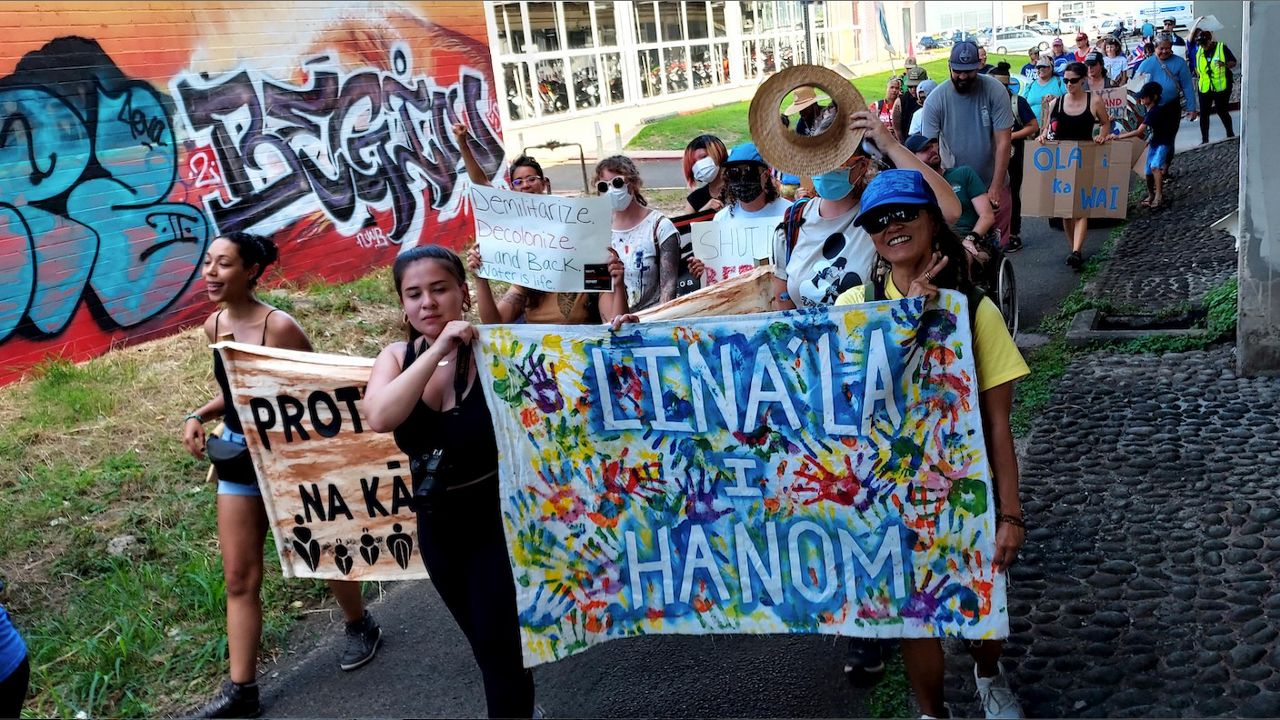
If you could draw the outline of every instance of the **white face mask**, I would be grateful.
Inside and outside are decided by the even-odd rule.
[[[703,184],[710,183],[718,175],[719,168],[711,157],[704,157],[693,164],[691,168],[692,175],[696,182]]]
[[[633,197],[628,188],[625,186],[621,188],[616,188],[610,187],[607,191],[607,195],[611,204],[612,210],[619,212],[626,210],[631,205]]]

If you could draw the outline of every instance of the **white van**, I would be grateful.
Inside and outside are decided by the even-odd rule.
[[[1189,2],[1178,3],[1174,2],[1144,2],[1137,3],[1139,10],[1139,23],[1150,20],[1157,30],[1161,29],[1163,21],[1167,18],[1174,18],[1176,29],[1184,29],[1190,26],[1194,21],[1193,3]]]

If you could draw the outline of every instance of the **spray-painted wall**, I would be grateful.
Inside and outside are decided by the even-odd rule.
[[[481,164],[494,173],[503,160],[483,11],[469,2],[212,2],[16,3],[0,5],[0,284],[0,384],[50,355],[84,360],[118,345],[157,337],[200,321],[211,309],[197,282],[201,259],[211,238],[234,229],[272,234],[281,250],[280,271],[286,279],[349,280],[391,261],[400,248],[433,241],[458,246],[470,223],[460,192],[460,156],[449,127],[461,117],[472,127]]]

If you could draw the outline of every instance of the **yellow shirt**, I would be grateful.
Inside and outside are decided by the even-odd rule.
[[[979,393],[1023,377],[1031,373],[1008,331],[1001,313],[990,298],[984,297],[978,307],[975,318],[976,328],[972,330],[976,349],[975,359]],[[864,286],[856,286],[841,294],[836,301],[837,306],[864,302]],[[885,292],[888,299],[893,300],[904,298],[889,276],[885,282]]]

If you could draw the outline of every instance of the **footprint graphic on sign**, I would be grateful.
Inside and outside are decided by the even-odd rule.
[[[339,543],[334,547],[334,559],[335,563],[341,572],[345,575],[349,575],[353,565],[353,559],[350,555],[346,545]]]
[[[304,524],[304,518],[300,515],[295,515],[295,522],[299,525],[292,530],[294,537],[292,544],[295,550],[310,570],[315,571],[319,565],[321,545],[314,539],[310,530]]]
[[[393,534],[389,535],[387,539],[387,545],[397,564],[402,569],[407,569],[412,551],[412,540],[411,536],[403,532],[401,524],[397,523],[393,527]]]
[[[368,565],[374,565],[377,561],[380,555],[380,550],[374,537],[369,533],[368,528],[365,528],[359,542],[361,546],[359,551],[361,556]]]

